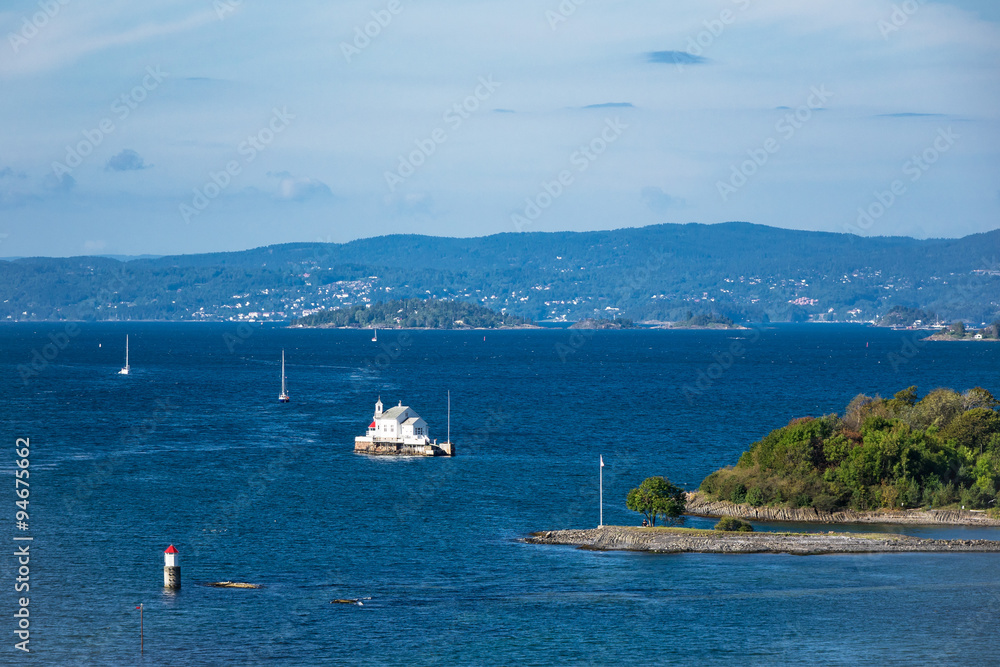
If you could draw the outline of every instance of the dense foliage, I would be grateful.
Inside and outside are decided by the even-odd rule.
[[[576,322],[568,328],[573,329],[593,329],[597,330],[608,329],[630,329],[635,328],[635,324],[631,319],[625,318],[617,318],[613,319],[601,318],[585,318]]]
[[[734,326],[734,322],[731,318],[720,315],[716,313],[703,313],[695,315],[689,310],[685,319],[674,323],[674,328],[683,328],[687,327],[694,328],[709,328],[713,327],[724,328],[729,328]]]
[[[1000,230],[959,239],[862,238],[850,235],[784,230],[741,222],[712,225],[665,225],[594,232],[513,233],[463,239],[405,235],[356,240],[349,243],[293,243],[238,252],[137,259],[124,262],[107,258],[30,258],[0,262],[0,320],[83,319],[231,319],[261,317],[286,320],[315,309],[413,297],[467,301],[537,320],[564,318],[569,321],[615,313],[636,320],[678,321],[702,315],[725,317],[738,322],[797,321],[812,318],[871,320],[897,307],[931,309],[946,321],[992,322],[1000,316],[1000,274],[994,258],[1000,255]]]
[[[995,509],[1000,495],[1000,416],[996,409],[1000,403],[985,389],[975,388],[960,394],[949,389],[936,389],[918,401],[916,387],[909,387],[890,399],[857,395],[842,415],[797,419],[767,435],[743,454],[736,466],[714,472],[703,481],[700,489],[711,498],[753,505],[777,505],[830,511],[845,508],[860,510],[961,506],[968,508]]]
[[[754,532],[753,527],[748,523],[735,517],[727,516],[721,518],[719,522],[714,526],[714,530],[732,532]]]
[[[474,304],[433,299],[414,299],[396,300],[335,310],[326,310],[292,321],[293,325],[316,326],[391,328],[422,328],[445,329],[470,328],[498,328],[504,326],[522,326],[531,323],[524,319],[510,314],[502,314]]]
[[[988,340],[994,340],[1000,338],[1000,320],[978,330],[970,329],[965,326],[963,322],[957,322],[946,329],[943,333],[937,334],[940,337],[959,339],[980,338]]]
[[[640,486],[631,490],[627,495],[626,504],[627,508],[643,514],[650,526],[655,526],[658,516],[662,516],[665,523],[673,523],[684,513],[686,496],[684,491],[661,476],[646,478]]]
[[[936,314],[927,312],[919,308],[912,308],[904,306],[895,306],[879,320],[878,324],[882,326],[903,327],[909,327],[919,322],[923,327],[934,323],[937,318]]]

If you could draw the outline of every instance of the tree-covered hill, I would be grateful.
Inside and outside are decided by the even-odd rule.
[[[0,320],[73,319],[289,319],[312,311],[403,298],[439,298],[471,302],[536,320],[623,316],[636,320],[677,321],[693,315],[728,317],[736,321],[875,320],[896,307],[932,311],[945,320],[961,318],[977,325],[1000,318],[1000,230],[959,239],[864,238],[851,235],[783,230],[745,223],[666,225],[595,232],[510,233],[478,238],[448,238],[402,235],[363,239],[344,244],[294,243],[238,252],[137,259],[125,262],[104,258],[32,258],[0,262],[0,283],[5,287]]]
[[[1000,415],[996,410],[999,403],[986,389],[974,388],[963,393],[937,388],[918,401],[916,387],[911,387],[888,399],[858,395],[841,415],[796,419],[752,445],[735,466],[714,472],[703,481],[700,489],[711,499],[762,506],[811,507],[825,512],[845,508],[860,510],[946,507],[958,504],[968,508],[995,509],[1000,497]]]
[[[432,299],[415,299],[395,300],[334,310],[326,310],[291,321],[293,326],[314,327],[417,328],[448,329],[471,328],[494,328],[526,326],[531,324],[528,320],[509,314],[505,315],[475,304]]]

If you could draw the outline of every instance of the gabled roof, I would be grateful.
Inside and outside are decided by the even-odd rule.
[[[389,419],[398,420],[399,416],[410,409],[409,406],[397,406],[383,412],[379,419]]]
[[[417,416],[413,417],[411,417],[405,421],[402,423],[406,425],[411,425],[421,420],[421,418]]]

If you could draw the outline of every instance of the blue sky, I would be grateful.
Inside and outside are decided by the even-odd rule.
[[[881,0],[680,0],[658,3],[635,0],[490,0],[479,2],[388,0],[267,3],[248,0],[17,1],[0,11],[0,255],[159,254],[233,250],[289,241],[340,241],[391,233],[469,236],[508,232],[606,229],[662,223],[746,221],[780,227],[873,235],[954,237],[996,229],[1000,215],[1000,3],[976,0],[890,2]]]

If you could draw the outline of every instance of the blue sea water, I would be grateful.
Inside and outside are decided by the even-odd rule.
[[[0,457],[0,542],[1,663],[163,665],[492,664],[1000,664],[995,627],[1000,608],[999,557],[994,554],[917,554],[820,556],[601,553],[520,543],[533,530],[595,526],[598,522],[598,460],[604,457],[604,523],[637,524],[639,518],[624,507],[625,493],[647,476],[663,474],[691,489],[717,467],[733,463],[750,443],[795,417],[841,411],[855,394],[982,385],[1000,396],[1000,344],[922,343],[910,333],[843,325],[778,326],[757,331],[626,331],[382,332],[378,344],[364,331],[299,330],[260,325],[119,323],[78,325],[30,324],[0,325],[0,386],[4,455]],[[410,405],[429,421],[432,437],[445,438],[447,391],[452,398],[451,431],[460,455],[453,459],[375,459],[352,454],[353,437],[365,431],[376,399]],[[15,649],[15,538],[30,535],[30,656]],[[14,439],[31,438],[29,531],[15,529]],[[171,543],[180,550],[183,586],[176,594],[162,590],[162,551]],[[1000,529],[915,528],[921,535],[1000,538]],[[278,404],[281,349],[285,349],[291,404]],[[225,579],[262,584],[259,590],[214,589],[199,584]],[[130,338],[132,375],[119,376],[126,332]],[[144,603],[144,653],[139,655],[139,603]],[[336,598],[369,598],[362,606],[330,604]]]

